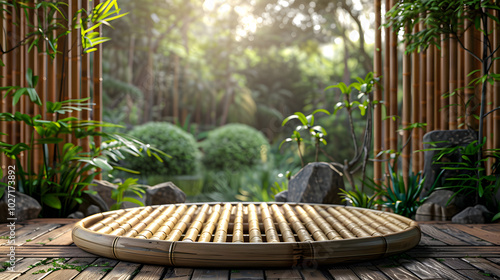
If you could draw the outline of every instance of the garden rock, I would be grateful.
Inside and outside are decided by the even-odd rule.
[[[445,221],[450,220],[456,214],[468,206],[467,198],[462,195],[457,195],[448,203],[450,199],[454,194],[454,192],[450,190],[437,190],[432,193],[426,201],[425,203],[420,206],[417,210],[415,218],[418,221]]]
[[[101,197],[98,193],[94,194],[92,194],[84,192],[81,197],[83,201],[78,208],[78,211],[83,213],[85,216],[89,216],[91,214],[87,214],[90,213],[95,212],[94,214],[100,212],[105,212],[110,210],[108,209],[110,209],[105,201]],[[96,212],[96,206],[99,210]]]
[[[275,201],[278,202],[287,202],[288,190],[284,190],[286,191],[283,191],[275,195]]]
[[[84,213],[80,212],[81,211],[77,211],[73,213],[67,216],[69,217],[66,218],[77,219],[83,219],[85,217]]]
[[[290,179],[288,189],[287,202],[315,203],[334,204],[341,204],[341,199],[339,195],[341,188],[344,188],[342,174],[335,169],[331,164],[323,162],[314,162],[308,164]]]
[[[452,218],[452,222],[454,223],[465,224],[481,224],[486,222],[485,216],[483,210],[485,210],[477,207],[467,207],[467,208],[456,215]]]
[[[89,216],[102,212],[100,208],[98,206],[94,205],[90,205],[86,210],[86,212],[84,212],[85,217]]]
[[[186,194],[174,184],[171,182],[166,182],[147,188],[146,192],[146,196],[145,205],[158,205],[167,204],[184,203],[186,198]]]
[[[463,130],[438,130],[429,132],[424,135],[423,139],[423,143],[438,142],[433,145],[429,144],[424,144],[424,149],[462,146],[466,146],[477,139],[477,135],[475,131],[462,129]],[[428,195],[430,190],[441,170],[442,165],[433,164],[433,159],[435,155],[439,153],[439,151],[424,151],[424,170],[423,174],[425,178],[423,191],[421,197],[422,198]],[[443,186],[447,178],[454,177],[464,172],[464,170],[456,171],[446,170],[441,176],[438,183],[435,188]],[[452,154],[447,155],[440,160],[442,162],[462,162],[461,155],[457,152]]]
[[[7,218],[17,218],[16,222],[37,218],[42,208],[38,201],[31,197],[25,194],[18,192],[14,192],[15,198],[15,212],[13,216],[9,215],[8,198],[7,188],[5,192],[0,201],[0,223],[4,223],[8,222]]]
[[[96,191],[109,208],[114,204],[117,202],[111,198],[112,192],[112,191],[117,189],[117,185],[114,184],[104,180],[93,180],[92,184],[96,184],[94,185],[89,187],[90,190],[92,190]]]

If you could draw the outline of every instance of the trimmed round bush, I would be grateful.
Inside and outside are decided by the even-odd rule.
[[[249,126],[241,124],[230,124],[217,128],[211,131],[201,145],[204,152],[203,163],[206,168],[212,170],[240,170],[253,167],[266,162],[268,157],[269,145],[267,140],[263,134],[255,129]]]
[[[162,157],[163,162],[158,161],[154,156],[149,157],[146,153],[141,157],[128,156],[125,165],[129,168],[141,172],[140,176],[151,176],[158,175],[165,176],[192,175],[198,173],[200,164],[201,152],[199,151],[197,143],[193,135],[170,123],[166,122],[152,122],[134,127],[128,134],[162,151],[171,156],[171,158],[166,158]]]

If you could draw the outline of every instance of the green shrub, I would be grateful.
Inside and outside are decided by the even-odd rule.
[[[205,167],[210,170],[239,170],[252,167],[267,162],[268,158],[269,145],[267,140],[262,133],[249,126],[241,124],[229,124],[222,127],[215,129],[209,133],[205,141],[201,142],[204,153],[203,162]]]
[[[198,148],[196,141],[192,135],[184,131],[180,128],[170,123],[164,122],[152,122],[134,127],[128,134],[141,140],[147,140],[147,142],[171,156],[171,158],[165,158],[160,162],[150,157],[137,158],[128,156],[125,163],[126,167],[140,172],[141,177],[160,175],[167,177],[181,175],[192,175],[199,172],[200,160],[201,154]]]

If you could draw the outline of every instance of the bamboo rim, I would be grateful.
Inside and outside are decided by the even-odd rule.
[[[151,206],[112,211],[96,214],[86,218],[77,223],[72,232],[73,241],[80,248],[91,253],[105,257],[128,261],[152,264],[185,267],[287,267],[313,263],[319,265],[375,259],[409,250],[418,244],[421,234],[418,224],[412,220],[395,214],[375,210],[335,205],[294,203],[189,203],[183,204]]]

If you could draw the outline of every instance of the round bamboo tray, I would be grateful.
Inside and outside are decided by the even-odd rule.
[[[417,245],[420,240],[421,233],[418,224],[410,219],[395,214],[374,210],[333,205],[290,203],[198,203],[139,207],[96,214],[88,217],[77,223],[72,232],[73,242],[82,249],[97,255],[127,261],[161,265],[187,267],[287,267],[303,265],[327,265],[337,263],[376,259],[408,250]]]

